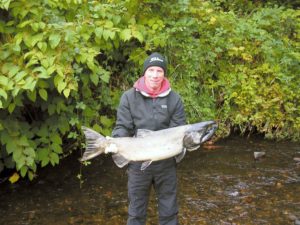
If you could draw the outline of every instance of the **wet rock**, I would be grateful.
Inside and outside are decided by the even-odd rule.
[[[294,157],[293,159],[295,162],[300,163],[300,157]]]
[[[239,195],[239,192],[238,191],[234,191],[227,194],[230,196],[235,197]]]
[[[246,196],[242,198],[242,202],[245,203],[247,203],[248,204],[253,202],[254,200],[254,196]]]
[[[277,188],[282,188],[282,186],[283,186],[281,182],[277,182],[276,185]]]
[[[297,220],[297,217],[293,214],[289,214],[288,216],[290,220],[295,221]]]
[[[264,152],[254,152],[254,157],[255,159],[259,159],[265,156],[266,153]]]

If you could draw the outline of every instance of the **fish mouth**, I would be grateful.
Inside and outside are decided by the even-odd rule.
[[[185,148],[189,151],[191,151],[195,150],[199,148],[201,144],[205,142],[211,138],[215,132],[218,126],[217,125],[215,121],[205,121],[207,122],[203,122],[192,125],[187,131],[186,134],[183,139],[183,144]]]
[[[203,135],[201,139],[201,143],[205,142],[211,138],[214,134],[218,127],[218,126],[215,122],[214,124],[210,124],[207,128],[206,132]]]

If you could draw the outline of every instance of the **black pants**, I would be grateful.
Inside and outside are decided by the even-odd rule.
[[[170,159],[154,162],[147,168],[143,171],[140,171],[141,163],[130,163],[128,169],[128,190],[129,204],[127,225],[137,225],[146,224],[146,218],[148,202],[151,188],[153,186],[158,200],[159,222],[160,225],[174,225],[178,224],[178,220],[177,216],[178,212],[177,197],[177,188],[176,165],[175,159]]]

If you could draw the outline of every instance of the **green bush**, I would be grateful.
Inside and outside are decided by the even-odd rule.
[[[235,6],[223,1],[172,1],[167,3],[155,0],[142,1],[138,0],[130,1],[114,0],[100,1],[78,0],[46,1],[36,0],[20,1],[0,0],[0,94],[0,171],[6,168],[16,168],[24,178],[27,174],[30,179],[34,178],[38,166],[55,165],[59,163],[59,158],[67,155],[74,150],[82,147],[81,125],[90,126],[105,135],[110,135],[115,119],[115,112],[121,93],[132,85],[139,76],[144,58],[152,51],[159,51],[167,56],[169,63],[168,77],[177,91],[183,96],[189,123],[211,119],[217,120],[221,126],[217,134],[222,137],[229,135],[233,128],[237,128],[243,133],[256,131],[270,138],[296,140],[300,140],[299,69],[299,10],[289,9],[268,4],[251,4],[238,7],[243,1],[235,1]]]

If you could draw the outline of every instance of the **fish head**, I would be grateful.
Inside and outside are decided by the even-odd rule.
[[[199,148],[201,144],[210,139],[215,132],[217,128],[217,126],[216,122],[212,121],[207,121],[203,122],[194,124],[191,124],[185,132],[185,134],[183,138],[183,145],[188,151],[192,151],[197,149]]]

